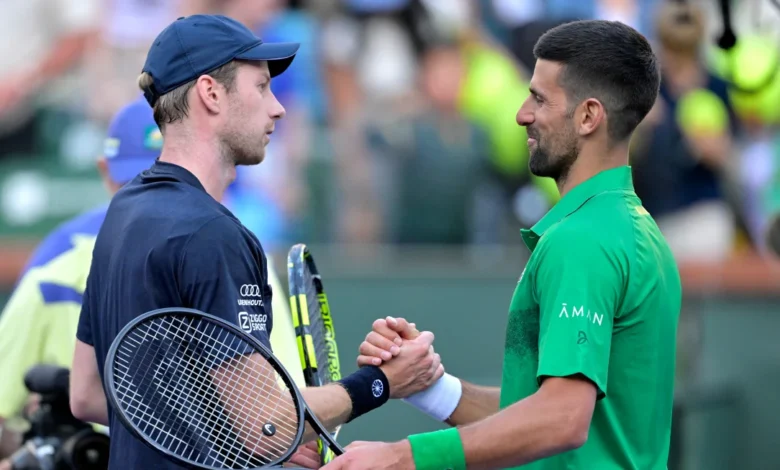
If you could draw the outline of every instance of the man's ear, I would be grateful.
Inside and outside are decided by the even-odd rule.
[[[208,111],[215,114],[219,112],[222,105],[222,95],[220,91],[222,88],[220,84],[212,77],[208,75],[201,75],[197,80],[194,86],[196,95],[200,101]]]
[[[589,98],[581,103],[579,107],[577,129],[580,136],[586,136],[595,133],[599,128],[601,126],[606,124],[606,111],[601,102],[594,98]]]

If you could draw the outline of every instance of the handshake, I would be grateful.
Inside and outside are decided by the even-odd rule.
[[[461,381],[445,373],[440,357],[433,349],[434,334],[428,331],[421,332],[417,330],[415,324],[400,318],[388,317],[374,321],[372,330],[360,345],[357,361],[359,367],[376,366],[383,372],[389,386],[389,398],[401,399],[432,417],[443,422],[449,418],[458,405],[461,395]],[[332,461],[326,468],[335,469],[353,468],[350,458],[357,456],[353,451],[361,448],[366,454],[365,468],[379,468],[371,446],[363,447],[368,443],[356,442],[346,448],[348,453]],[[305,468],[319,468],[319,461],[316,443],[308,443],[300,448],[289,462]],[[393,466],[394,459],[399,454],[392,452],[386,458],[380,458],[386,464],[385,468],[409,468]],[[345,455],[351,456],[348,460]]]
[[[430,387],[444,375],[444,369],[439,354],[435,353],[433,346],[434,336],[430,331],[419,332],[414,324],[400,318],[387,317],[386,319],[378,319],[373,324],[373,328],[359,347],[358,367],[377,366],[383,371],[390,385],[390,398],[407,398]]]

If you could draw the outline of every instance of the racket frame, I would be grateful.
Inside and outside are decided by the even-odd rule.
[[[317,372],[320,365],[317,361],[317,353],[310,330],[311,324],[309,315],[306,282],[304,275],[304,270],[307,266],[311,274],[317,300],[320,306],[323,323],[330,338],[325,338],[328,355],[330,362],[327,373],[333,383],[341,379],[340,365],[333,321],[328,300],[321,277],[311,252],[306,244],[300,243],[292,246],[288,253],[288,283],[291,312],[304,379],[307,386],[320,386],[325,385]],[[320,439],[318,443],[318,450],[320,454],[321,463],[326,464],[332,459],[332,454]],[[332,438],[336,438],[340,430],[340,425],[332,434]]]
[[[197,463],[179,456],[158,444],[134,424],[119,403],[114,375],[114,367],[118,349],[125,338],[140,325],[157,317],[173,316],[186,317],[193,319],[204,319],[225,329],[250,345],[269,362],[291,392],[293,403],[296,408],[298,424],[293,444],[282,456],[260,468],[265,468],[279,466],[290,458],[301,444],[305,428],[305,422],[309,422],[321,438],[323,435],[335,454],[340,455],[344,452],[343,448],[332,438],[325,427],[309,408],[289,373],[269,349],[254,337],[246,333],[234,325],[214,315],[196,309],[176,307],[154,309],[137,317],[123,327],[112,342],[105,360],[103,382],[108,404],[127,430],[135,437],[176,464],[194,470],[224,470],[224,467],[213,467]]]

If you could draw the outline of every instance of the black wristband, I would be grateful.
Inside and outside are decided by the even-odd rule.
[[[347,422],[353,421],[352,420],[381,406],[387,402],[390,396],[389,383],[384,373],[379,367],[373,366],[364,366],[354,373],[342,379],[337,382],[346,390],[352,401],[352,410]]]

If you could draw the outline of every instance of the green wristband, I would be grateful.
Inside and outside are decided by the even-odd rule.
[[[411,447],[416,470],[466,470],[466,460],[458,429],[454,427],[443,430],[413,435],[408,437]]]

